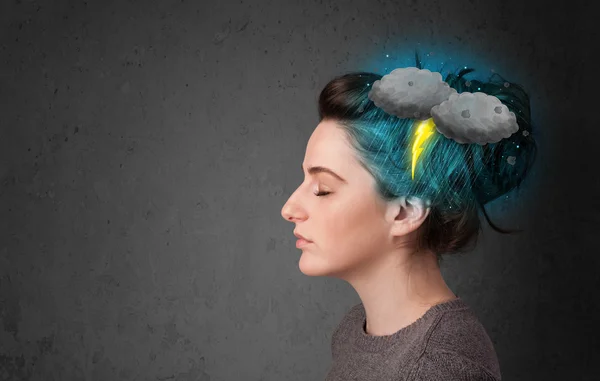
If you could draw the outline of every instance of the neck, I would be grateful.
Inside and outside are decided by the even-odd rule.
[[[401,256],[402,260],[398,263],[399,256],[388,256],[396,260],[384,260],[369,270],[359,275],[355,275],[346,279],[358,293],[365,309],[367,320],[366,331],[368,335],[379,336],[390,335],[418,320],[431,306],[456,298],[456,296],[447,285],[442,276],[435,254],[427,251],[413,254]]]

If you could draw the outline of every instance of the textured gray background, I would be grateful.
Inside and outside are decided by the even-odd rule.
[[[305,277],[296,266],[301,252],[294,247],[293,225],[281,219],[281,207],[303,178],[300,168],[306,143],[317,122],[316,101],[319,90],[336,74],[362,69],[377,56],[411,50],[461,52],[496,64],[502,75],[522,84],[530,91],[535,132],[540,148],[536,168],[516,198],[497,200],[488,211],[501,226],[526,229],[520,236],[501,236],[485,225],[477,250],[465,256],[447,259],[443,270],[451,287],[475,309],[496,345],[504,380],[596,380],[600,371],[598,334],[590,329],[598,314],[600,178],[597,167],[597,123],[595,95],[598,35],[592,7],[576,1],[558,3],[518,1],[354,1],[350,3],[283,1],[135,1],[41,2],[21,0],[0,3],[1,196],[0,267],[0,380],[322,380],[330,364],[330,335],[345,312],[360,301],[352,288],[338,279]]]

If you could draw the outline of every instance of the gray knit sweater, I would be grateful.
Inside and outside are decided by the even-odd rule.
[[[458,298],[431,307],[421,318],[391,335],[385,336],[371,336],[366,334],[366,314],[362,303],[355,306],[345,315],[332,335],[332,364],[326,377],[326,381],[434,381],[438,380],[451,381],[501,381],[500,369],[494,346],[484,328],[468,305],[462,299]]]

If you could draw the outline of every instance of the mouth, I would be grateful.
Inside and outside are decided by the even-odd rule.
[[[303,236],[297,233],[294,233],[294,234],[298,239],[303,240],[309,243],[313,241],[311,241],[309,240]]]
[[[311,244],[312,242],[307,241],[301,238],[296,241],[296,247],[298,248],[302,248],[306,246]]]

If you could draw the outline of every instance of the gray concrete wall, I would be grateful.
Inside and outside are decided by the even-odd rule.
[[[303,178],[300,167],[308,137],[317,123],[316,99],[319,91],[334,75],[357,70],[384,71],[385,55],[410,57],[418,47],[428,61],[447,56],[488,74],[494,69],[530,90],[534,126],[540,148],[536,168],[518,197],[498,200],[488,210],[501,226],[525,229],[519,237],[501,236],[485,225],[477,250],[466,256],[448,259],[443,268],[451,287],[476,310],[495,343],[505,380],[593,380],[599,373],[598,334],[591,332],[591,321],[597,313],[598,219],[597,118],[592,100],[598,63],[594,59],[598,36],[591,7],[575,0],[554,5],[541,1],[387,1],[319,2],[281,1],[133,1],[22,1],[1,2],[0,9],[1,204],[0,259],[0,380],[321,380],[330,365],[330,334],[345,312],[360,300],[348,285],[336,279],[309,278],[300,273],[292,225],[281,218],[281,207]]]

